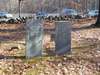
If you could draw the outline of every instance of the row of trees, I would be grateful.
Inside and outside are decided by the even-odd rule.
[[[95,22],[94,27],[100,27],[100,0],[99,1],[99,12],[96,23]]]
[[[27,13],[28,12],[29,13],[34,12],[39,10],[43,10],[49,12],[57,12],[62,9],[68,7],[69,8],[73,8],[79,11],[85,12],[92,9],[97,9],[98,7],[98,1],[100,0],[22,0],[21,3],[21,12],[23,12]],[[12,12],[13,13],[17,13],[19,9],[18,2],[18,0],[0,0],[0,10],[5,11]]]

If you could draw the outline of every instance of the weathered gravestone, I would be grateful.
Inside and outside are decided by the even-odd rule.
[[[43,31],[42,24],[40,20],[28,20],[26,24],[27,26],[26,27],[27,31],[26,40],[26,56],[27,58],[31,58],[37,56],[41,56],[42,54],[42,43],[43,35]]]
[[[70,52],[71,48],[71,24],[67,21],[56,21],[55,24],[55,53],[58,55],[63,55],[67,53],[68,52]]]

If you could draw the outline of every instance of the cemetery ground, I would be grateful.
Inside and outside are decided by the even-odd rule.
[[[72,52],[63,56],[50,56],[36,57],[32,59],[25,59],[25,39],[25,28],[24,30],[25,25],[23,24],[12,24],[14,25],[8,24],[10,25],[2,24],[0,26],[0,40],[4,40],[2,41],[0,41],[0,75],[100,75],[100,28],[97,28],[87,27],[93,23],[95,23],[95,21],[94,19],[90,20],[91,19],[87,20],[72,21],[72,28],[73,26],[72,33]],[[6,42],[5,40],[6,38]]]

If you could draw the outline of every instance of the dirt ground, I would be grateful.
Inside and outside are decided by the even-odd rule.
[[[0,25],[0,40],[4,39],[2,40],[4,41],[0,41],[0,59],[1,57],[0,64],[0,75],[100,75],[100,28],[95,28],[87,27],[93,23],[95,23],[95,20],[86,20],[84,21],[73,21],[72,24],[73,24],[72,27],[72,52],[69,54],[64,56],[58,57],[60,56],[55,56],[39,57],[31,59],[27,59],[19,57],[17,58],[11,58],[11,56],[24,56],[25,54],[25,32],[23,27],[25,26],[21,25],[12,25],[14,26],[6,25]],[[12,34],[14,36],[10,39],[6,37],[11,37]],[[8,56],[10,58],[5,58],[3,59],[4,56]],[[8,28],[5,27],[9,26],[8,27]],[[6,40],[6,41],[3,40],[7,39]],[[18,36],[15,35],[17,34]],[[11,49],[14,48],[13,50]],[[7,38],[4,38],[5,37]],[[12,39],[14,40],[11,40]]]

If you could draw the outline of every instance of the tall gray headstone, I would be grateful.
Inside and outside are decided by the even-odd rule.
[[[43,35],[43,31],[42,24],[40,20],[29,20],[28,22],[27,20],[26,26],[27,24],[26,28],[27,30],[26,43],[26,57],[29,58],[36,57],[37,56],[41,56],[42,54],[42,43]]]
[[[58,55],[63,55],[67,53],[68,52],[70,52],[71,48],[71,24],[69,22],[65,21],[56,21],[55,24],[56,28],[55,26],[55,53]]]

